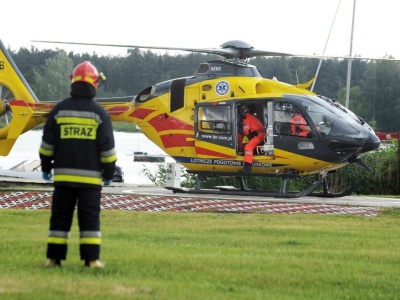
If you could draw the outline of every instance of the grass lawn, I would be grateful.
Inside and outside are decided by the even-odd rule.
[[[78,255],[78,229],[75,215],[69,246],[69,255],[62,268],[44,269],[40,265],[45,261],[46,243],[50,210],[2,209],[0,213],[0,299],[175,299],[394,299],[400,299],[400,212],[394,209],[386,209],[376,217],[345,216],[305,214],[281,214],[195,213],[114,211],[110,210],[102,211],[102,248],[101,259],[107,262],[105,269],[85,269]]]

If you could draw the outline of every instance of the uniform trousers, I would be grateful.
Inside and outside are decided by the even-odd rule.
[[[82,260],[95,260],[99,259],[100,253],[100,243],[101,239],[100,226],[100,210],[101,188],[91,188],[72,186],[65,186],[57,185],[54,189],[52,200],[51,216],[50,221],[50,227],[47,246],[47,258],[59,260],[66,260],[68,249],[68,242],[75,209],[77,207],[78,224],[80,233],[79,242],[80,256]]]

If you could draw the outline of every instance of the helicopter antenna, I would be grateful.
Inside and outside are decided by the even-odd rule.
[[[340,0],[338,4],[336,12],[330,29],[325,45],[323,52],[323,56],[325,53],[325,51],[333,28],[336,18],[341,2],[341,0]],[[315,77],[315,81],[313,83],[311,87],[311,91],[313,91],[315,85],[319,72],[322,63],[322,59],[324,58],[321,58],[318,65]]]

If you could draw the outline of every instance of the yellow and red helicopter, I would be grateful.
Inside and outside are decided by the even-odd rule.
[[[303,84],[293,85],[262,77],[255,66],[249,64],[249,59],[258,56],[290,56],[290,54],[258,50],[243,41],[234,40],[224,43],[218,48],[197,49],[135,46],[131,45],[113,45],[125,47],[189,51],[220,55],[223,59],[202,62],[193,75],[161,82],[145,88],[134,97],[101,99],[96,99],[107,110],[113,121],[135,123],[147,137],[190,173],[198,175],[198,181],[193,189],[173,188],[174,192],[247,194],[282,197],[298,197],[312,194],[317,187],[322,186],[322,191],[317,195],[328,197],[349,195],[357,188],[358,184],[346,191],[334,194],[329,191],[326,175],[350,163],[358,163],[368,168],[360,159],[363,154],[378,149],[381,144],[373,129],[362,119],[336,101],[316,94],[308,89],[313,80]],[[0,76],[1,102],[0,155],[7,156],[19,135],[44,122],[47,114],[57,102],[39,102],[0,40]],[[264,141],[256,148],[251,173],[238,173],[243,166],[243,154],[242,136],[238,129],[238,107],[245,103],[250,110],[265,126],[266,135]],[[278,177],[282,179],[280,189],[272,192],[247,190],[243,178],[247,176],[263,176]],[[214,190],[205,190],[200,186],[207,178],[221,176],[234,177],[239,180],[240,188],[221,187]],[[303,191],[289,192],[286,187],[288,179],[296,179],[315,174],[319,175],[316,181]],[[301,114],[307,123],[309,134],[301,137],[294,129],[293,114]],[[84,44],[89,45],[111,46],[104,44]]]

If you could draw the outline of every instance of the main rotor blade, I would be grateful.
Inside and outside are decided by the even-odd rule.
[[[393,61],[400,61],[400,59],[392,58],[385,58],[373,57],[353,56],[343,55],[345,56],[329,55],[320,55],[316,54],[312,55],[307,55],[297,54],[292,56],[297,57],[311,58],[328,59],[345,59],[364,60],[374,60]]]
[[[61,44],[79,45],[94,46],[104,46],[111,47],[132,48],[144,48],[148,49],[167,50],[174,50],[189,51],[204,50],[202,49],[183,48],[179,47],[179,48],[175,47],[155,46],[134,45],[122,44],[114,44],[94,43],[73,42],[63,41],[52,41],[36,40],[31,41],[34,42],[44,43]]]
[[[111,47],[128,48],[138,48],[160,50],[165,50],[184,51],[201,53],[214,54],[222,56],[226,58],[237,58],[244,59],[253,57],[258,56],[293,56],[292,54],[282,53],[278,52],[255,50],[249,45],[244,43],[238,44],[237,41],[230,41],[235,43],[229,44],[230,42],[225,43],[219,48],[189,48],[181,47],[149,46],[139,45],[117,44],[91,43],[73,42],[55,41],[33,40],[33,42],[43,43],[62,44],[76,45],[95,46]]]
[[[146,49],[163,50],[184,51],[219,55],[226,58],[235,58],[246,59],[258,56],[285,56],[324,59],[345,59],[368,60],[377,60],[400,61],[400,59],[392,58],[379,58],[356,56],[351,56],[345,55],[341,56],[335,55],[321,55],[315,54],[311,55],[307,54],[294,54],[261,50],[254,49],[250,44],[237,40],[229,41],[221,45],[221,48],[194,48],[176,47],[154,46],[135,45],[123,44],[86,43],[80,42],[56,41],[34,40],[31,42],[43,43],[76,45],[93,46],[128,48],[137,48]]]
[[[218,54],[223,56],[226,55],[233,55],[237,52],[229,48],[225,49],[221,48],[200,49],[194,48],[172,47],[158,46],[133,45],[123,44],[115,44],[93,43],[71,42],[55,41],[33,40],[32,42],[60,44],[78,45],[93,46],[117,47],[124,48],[141,48],[146,49],[163,50],[186,51],[194,52],[209,53]]]

